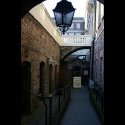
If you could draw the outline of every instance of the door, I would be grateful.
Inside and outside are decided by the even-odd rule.
[[[31,106],[31,66],[29,62],[23,62],[21,68],[21,78],[22,76],[21,81],[21,115],[28,114],[30,112]]]
[[[40,87],[39,94],[40,94],[44,95],[44,91],[45,77],[45,64],[46,63],[42,62],[40,64]]]
[[[50,65],[49,68],[49,93],[52,93],[52,65]]]

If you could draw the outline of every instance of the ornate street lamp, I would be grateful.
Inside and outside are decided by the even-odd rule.
[[[61,0],[63,1],[58,2],[55,8],[56,9],[53,9],[54,14],[57,27],[59,27],[60,30],[64,35],[65,33],[69,28],[71,26],[75,10],[76,10],[72,5],[72,3],[65,0]]]

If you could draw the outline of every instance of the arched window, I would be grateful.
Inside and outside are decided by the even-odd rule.
[[[53,68],[51,64],[50,63],[49,70],[49,93],[52,93],[52,89],[53,85],[52,80],[52,75],[53,69],[51,68]]]
[[[27,62],[23,62],[21,65],[21,114],[23,115],[29,113],[30,113],[31,107],[31,66],[30,62],[26,61]]]
[[[40,64],[40,81],[39,94],[43,94],[44,96],[44,92],[45,78],[45,64],[46,63],[42,62]]]

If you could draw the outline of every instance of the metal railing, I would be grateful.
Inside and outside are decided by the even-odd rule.
[[[101,106],[101,112],[104,112],[104,91],[103,91],[99,88],[93,88],[93,94],[95,97],[96,102],[98,102]]]
[[[63,43],[62,42],[61,46],[91,46],[91,42],[93,41],[93,36],[91,35],[64,35],[63,37],[62,35]]]
[[[67,85],[65,86],[62,88],[61,88],[54,93],[47,96],[40,95],[37,97],[41,100],[39,101],[42,101],[45,107],[45,125],[56,125],[59,121],[60,117],[65,109],[65,108],[67,104],[70,99],[71,91],[71,85]]]
[[[94,88],[89,88],[89,94],[90,100],[92,103],[92,104],[94,107],[99,117],[103,124],[104,122],[104,91],[100,88],[97,86],[92,87]]]

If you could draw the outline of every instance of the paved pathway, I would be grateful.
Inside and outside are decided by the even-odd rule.
[[[87,88],[84,85],[82,88],[78,89],[72,89],[71,99],[70,103],[67,108],[66,112],[65,112],[60,124],[61,125],[102,125],[98,117],[89,100],[89,97]]]

